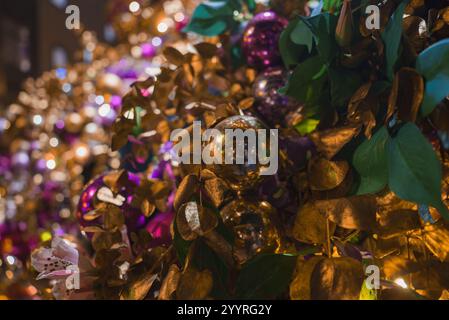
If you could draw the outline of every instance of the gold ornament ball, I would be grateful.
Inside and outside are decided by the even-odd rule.
[[[210,151],[210,155],[217,159],[221,159],[221,163],[208,164],[207,168],[212,171],[219,177],[227,182],[232,189],[236,191],[246,191],[254,188],[264,180],[263,170],[269,167],[269,164],[261,164],[259,160],[258,152],[263,152],[264,155],[269,155],[270,137],[269,131],[260,120],[251,116],[240,115],[230,117],[217,124],[214,128],[218,135],[211,138],[205,143],[205,150]],[[244,138],[244,142],[240,140],[234,139],[232,143],[232,149],[227,151],[232,157],[232,163],[226,164],[226,141],[230,141],[232,137],[227,135],[227,129],[232,129],[235,134],[239,128],[246,134],[254,134],[256,143],[252,144],[248,144],[248,138]],[[258,130],[266,130],[266,141],[259,143]],[[237,164],[237,154],[242,155],[241,150],[243,150],[244,158],[242,164]],[[249,161],[250,150],[254,151],[253,156],[254,162]],[[248,132],[251,128],[253,133]]]
[[[267,201],[257,202],[241,199],[237,199],[228,204],[221,210],[220,214],[225,225],[233,231],[235,237],[234,250],[234,257],[239,263],[243,263],[260,253],[275,253],[281,246],[281,242],[278,230],[272,220],[275,210]]]

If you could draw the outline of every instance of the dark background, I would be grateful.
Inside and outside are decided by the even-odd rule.
[[[15,99],[23,81],[30,76],[36,77],[46,70],[73,62],[74,53],[80,48],[80,42],[74,31],[66,29],[65,23],[68,16],[65,12],[67,5],[79,5],[81,22],[87,30],[94,31],[99,39],[113,41],[107,31],[106,10],[107,0],[0,0],[0,108],[4,108],[6,104],[11,103]]]

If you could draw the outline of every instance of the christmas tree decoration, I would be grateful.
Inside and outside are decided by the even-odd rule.
[[[132,208],[133,195],[141,180],[135,175],[130,173],[127,178],[128,182],[124,187],[116,189],[115,185],[117,182],[112,180],[117,178],[118,172],[113,173],[105,174],[95,179],[87,185],[86,189],[81,194],[76,215],[80,224],[82,227],[95,226],[100,226],[105,222],[101,219],[103,215],[102,210],[111,210],[111,207],[115,208],[119,208],[124,217],[126,227],[131,233],[144,227],[147,221],[143,212],[138,208]]]
[[[235,258],[239,263],[243,263],[260,253],[273,253],[280,249],[281,242],[279,233],[273,221],[275,211],[268,202],[260,202],[260,203],[237,199],[224,207],[220,212],[224,224],[232,230],[235,237],[233,250]]]
[[[367,1],[270,1],[108,0],[108,23],[115,28],[115,44],[100,43],[92,32],[83,29],[76,33],[83,47],[76,55],[74,64],[44,72],[40,77],[26,80],[15,102],[0,111],[0,299],[186,300],[190,299],[261,300],[271,299],[328,300],[448,299],[449,238],[448,67],[449,38],[447,16],[449,4],[436,1],[382,1],[379,29],[368,29]],[[69,282],[80,276],[79,287]],[[181,312],[192,312],[187,306]]]
[[[278,92],[287,82],[288,76],[288,72],[280,68],[271,68],[261,72],[255,80],[253,86],[253,94],[256,101],[256,105],[255,108],[262,117],[266,121],[272,125],[279,126],[285,126],[288,113],[295,111],[299,108],[300,104],[293,99]]]
[[[270,165],[270,163],[262,162],[260,156],[269,157],[271,145],[270,136],[261,137],[257,136],[260,129],[265,129],[264,124],[256,118],[251,116],[232,116],[220,122],[213,128],[221,134],[205,145],[208,151],[216,157],[221,159],[220,164],[215,164],[211,165],[211,169],[216,175],[224,180],[236,191],[245,191],[256,187],[264,178],[264,172]],[[253,142],[248,142],[248,140],[238,141],[227,134],[227,130],[249,130],[253,138]],[[242,157],[247,159],[238,159],[238,157]],[[273,141],[273,144],[277,142]]]
[[[264,69],[280,65],[282,63],[278,45],[281,32],[288,26],[288,20],[271,11],[266,11],[256,15],[249,23],[243,34],[242,43],[242,50],[249,66],[260,69]]]

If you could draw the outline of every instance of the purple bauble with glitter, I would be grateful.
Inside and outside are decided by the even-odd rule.
[[[298,108],[299,104],[294,99],[279,93],[278,90],[284,86],[287,82],[288,72],[281,68],[269,68],[258,75],[253,86],[253,95],[256,100],[255,108],[265,121],[271,125],[285,125],[285,119],[288,113],[294,111]]]
[[[247,60],[248,66],[260,69],[264,69],[266,68],[280,65],[282,61],[280,52],[278,48],[279,39],[282,32],[288,25],[288,20],[278,15],[272,11],[265,11],[255,16],[246,28],[243,34],[242,47],[243,53]]]
[[[132,173],[128,173],[129,182],[127,186],[122,188],[117,194],[112,192],[105,183],[103,179],[112,173],[108,173],[97,178],[90,182],[81,195],[80,198],[76,215],[81,226],[85,227],[90,226],[96,226],[101,225],[103,221],[100,217],[91,221],[87,221],[83,218],[86,214],[96,209],[96,205],[102,202],[118,206],[121,210],[125,217],[125,223],[129,232],[134,232],[146,226],[147,219],[140,209],[141,208],[135,208],[131,205],[136,188],[140,185],[140,180],[138,176]],[[102,191],[100,196],[99,190]]]
[[[150,247],[168,245],[172,242],[171,227],[175,214],[173,206],[176,190],[176,179],[171,162],[176,156],[176,155],[172,141],[162,144],[159,153],[159,163],[154,169],[151,175],[151,179],[160,180],[169,179],[173,184],[173,189],[167,200],[167,212],[157,212],[151,218],[146,228],[146,229],[151,235],[153,240],[150,244]]]

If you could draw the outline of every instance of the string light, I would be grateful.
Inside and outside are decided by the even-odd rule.
[[[86,158],[88,156],[89,152],[88,148],[84,145],[80,145],[76,148],[75,153],[77,158],[82,159]]]
[[[154,37],[152,40],[152,45],[156,47],[159,47],[162,43],[162,39],[159,37]]]
[[[129,4],[129,11],[132,13],[137,13],[140,9],[140,4],[136,1],[134,1]]]
[[[104,104],[99,108],[98,113],[101,117],[107,117],[111,111],[111,106],[108,104]]]
[[[42,124],[43,120],[42,116],[38,115],[35,115],[33,118],[33,123],[38,126]]]
[[[56,161],[52,159],[50,161],[49,159],[46,163],[46,167],[50,170],[54,170],[56,167]]]

